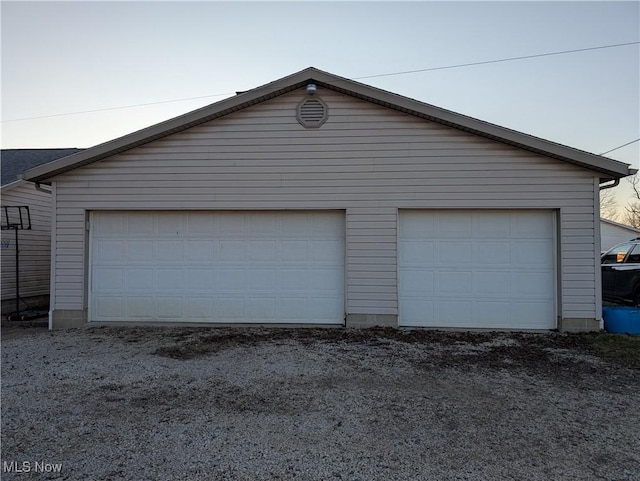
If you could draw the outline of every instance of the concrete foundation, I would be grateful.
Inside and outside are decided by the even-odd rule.
[[[346,328],[398,327],[398,315],[384,314],[348,314],[346,320]],[[58,309],[53,312],[53,329],[64,329],[86,327],[88,318],[86,310],[80,310]],[[581,318],[566,318],[558,320],[558,329],[563,332],[591,332],[600,330],[600,323],[597,319]],[[293,328],[298,327],[335,327],[339,328],[342,326],[274,324],[244,324],[190,323],[187,325],[199,326],[240,327],[249,327],[253,326]],[[145,323],[126,323],[98,323],[94,325],[110,325],[129,326],[133,325],[180,326],[188,326],[182,323],[161,323],[157,322]]]
[[[561,332],[591,332],[600,330],[600,321],[595,319],[583,318],[564,318],[558,320],[558,327]]]
[[[52,325],[53,329],[64,329],[85,327],[87,322],[87,310],[77,310],[59,309],[53,311],[52,316],[53,314]]]
[[[398,328],[398,319],[397,315],[383,314],[348,314],[346,320],[346,328],[360,328],[383,327],[391,327]]]

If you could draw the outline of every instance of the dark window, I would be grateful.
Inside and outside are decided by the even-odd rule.
[[[640,244],[636,244],[635,246],[627,258],[626,263],[631,264],[631,263],[636,264],[640,264]]]
[[[618,264],[624,262],[626,256],[633,246],[633,244],[623,244],[612,249],[605,254],[602,258],[601,263],[604,264]]]

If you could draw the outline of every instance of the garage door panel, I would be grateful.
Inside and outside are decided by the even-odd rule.
[[[434,327],[548,329],[555,327],[555,236],[553,211],[401,211],[399,217],[399,295],[400,325]],[[525,315],[521,315],[522,309],[530,309]]]
[[[214,233],[214,218],[207,213],[192,212],[187,214],[186,217],[187,228],[188,232],[194,234],[207,233],[211,234]]]
[[[344,282],[343,270],[338,268],[334,268],[332,269],[316,269],[308,274],[308,279],[309,285],[312,291],[323,291],[330,292],[334,291],[337,283]]]
[[[510,272],[498,271],[494,271],[478,270],[473,272],[472,276],[473,294],[480,296],[499,297],[506,297],[510,295],[511,277]]]
[[[127,318],[148,319],[153,319],[153,298],[149,296],[128,296],[125,301],[125,307],[126,311],[125,315]]]
[[[403,293],[407,296],[419,296],[423,294],[434,294],[435,292],[434,272],[426,270],[407,270],[400,271],[399,281],[403,288]]]
[[[503,242],[494,240],[492,241],[481,240],[473,243],[473,255],[474,263],[479,265],[500,266],[508,266],[511,262],[511,246],[509,242]]]
[[[512,303],[512,318],[519,320],[520,325],[525,326],[531,326],[532,329],[549,329],[548,323],[544,320],[554,316],[554,308],[545,302],[522,302],[516,302]]]
[[[308,257],[308,247],[307,249],[308,241],[297,240],[299,241],[283,241],[281,245],[281,260],[286,263],[304,262]]]
[[[549,238],[553,237],[554,226],[552,222],[550,222],[548,216],[542,215],[538,212],[525,212],[527,213],[512,214],[512,232],[511,237],[516,238],[528,239]]]
[[[188,316],[190,320],[203,320],[207,319],[211,316],[212,310],[212,306],[211,299],[207,297],[187,297],[187,310]]]
[[[216,308],[217,306],[216,317],[222,322],[246,322],[247,317],[244,311],[245,306],[244,299],[244,295],[240,295],[236,297],[218,297],[216,301]]]
[[[183,224],[186,217],[178,213],[168,213],[168,212],[154,218],[154,221],[157,225],[157,233],[167,235],[177,235],[185,230]],[[146,213],[136,213],[131,215],[142,218],[146,217]]]
[[[125,259],[124,252],[124,247],[125,243],[123,241],[108,239],[101,239],[96,243],[96,247],[94,257],[99,260],[110,261],[117,261],[121,262]]]
[[[156,276],[155,283],[157,292],[167,292],[171,293],[176,292],[182,292],[185,280],[183,274],[183,269],[179,267],[174,268],[164,269],[155,269]]]
[[[257,261],[274,262],[276,259],[276,242],[269,240],[262,240],[258,241],[250,241],[248,247],[249,247],[248,252],[247,261]]]
[[[512,319],[510,303],[505,301],[481,301],[474,304],[474,324],[483,325],[490,324],[497,328],[507,328]]]
[[[246,250],[245,242],[241,240],[232,241],[228,240],[223,240],[218,243],[218,248],[217,252],[219,261],[225,262],[225,261],[233,263],[244,260],[246,256],[245,252]]]
[[[473,225],[472,231],[474,239],[481,239],[485,238],[489,239],[493,239],[510,236],[511,222],[509,217],[496,212],[487,212],[474,214],[472,219]]]
[[[549,290],[548,285],[553,283],[552,277],[546,272],[514,272],[511,277],[511,295],[520,298],[536,298],[547,299],[549,295]]]
[[[459,298],[465,298],[471,294],[473,288],[471,278],[472,273],[469,271],[456,271],[440,270],[437,274],[436,279],[437,279],[435,295],[455,295]]]
[[[454,325],[469,327],[473,320],[473,303],[469,301],[464,301],[457,299],[452,299],[452,302],[440,302],[436,304],[435,309],[436,318],[441,320],[448,325]]]
[[[452,241],[448,242],[438,242],[436,245],[436,264],[453,266],[464,266],[469,264],[473,258],[473,243],[466,241]]]
[[[101,235],[103,237],[118,237],[127,232],[127,217],[120,214],[120,213],[106,212],[101,214],[101,220],[100,224],[95,226],[96,233]]]
[[[267,322],[276,320],[276,303],[277,299],[274,297],[258,297],[254,296],[247,300],[247,317],[249,321],[261,321]]]
[[[340,232],[344,233],[344,219],[343,215],[339,220],[334,213],[323,212],[319,212],[307,217],[307,221],[310,221],[310,228],[313,238],[332,238],[333,236],[331,233],[336,231],[336,228],[339,228]],[[305,214],[293,214],[296,215],[307,215]]]
[[[161,262],[169,261],[176,262],[181,262],[185,260],[184,253],[184,243],[177,240],[161,240],[156,242],[155,249],[155,260]]]
[[[189,241],[186,246],[187,248],[187,259],[191,261],[195,260],[208,261],[213,261],[215,258],[215,245],[213,241],[205,240],[196,240],[194,241]]]
[[[426,239],[433,238],[436,232],[435,225],[435,216],[426,212],[411,212],[407,211],[402,213],[402,215],[404,222],[401,222],[398,230],[400,239]]]
[[[259,322],[342,323],[344,316],[344,212],[188,212],[184,213],[164,212],[93,213],[91,230],[90,315],[92,321],[158,320],[200,322]]]
[[[410,302],[405,305],[402,312],[403,325],[408,326],[421,326],[428,322],[430,326],[434,324],[436,320],[435,313],[435,302],[430,300],[425,300],[422,298],[412,298]]]
[[[149,234],[154,232],[154,219],[150,217],[139,215],[132,214],[127,217],[127,232],[130,234]]]
[[[276,234],[276,218],[271,216],[265,216],[261,214],[257,213],[256,214],[252,214],[248,217],[249,221],[249,231],[252,236],[260,237],[260,235],[271,234]]]
[[[153,268],[129,268],[126,277],[126,287],[128,291],[145,290],[152,291],[154,287],[154,272]],[[97,279],[101,279],[101,277],[98,273]]]
[[[134,261],[138,262],[143,261],[152,261],[154,254],[154,244],[152,241],[136,240],[130,240],[126,242],[126,246],[125,248],[126,252],[125,257],[127,261]]]
[[[153,313],[154,318],[157,318],[161,320],[179,320],[184,318],[185,314],[183,310],[183,299],[180,297],[159,297],[161,298],[154,297],[154,302],[156,309]]]
[[[308,307],[312,318],[317,320],[314,322],[325,323],[335,323],[335,319],[340,319],[342,322],[344,318],[344,309],[339,306],[343,299],[339,296],[319,296],[317,295],[309,299]]]
[[[288,297],[279,299],[279,318],[281,318],[283,322],[304,322],[308,310],[306,297]]]
[[[312,240],[310,243],[312,252],[311,259],[320,263],[331,262],[336,263],[335,252],[341,250],[341,241],[335,240]]]
[[[247,288],[246,281],[245,269],[239,268],[229,268],[223,267],[215,270],[216,279],[215,288],[216,290],[221,292],[234,291],[244,292]]]
[[[110,320],[123,319],[123,300],[121,296],[97,296],[95,302],[97,314],[101,317]]]
[[[432,263],[434,259],[434,242],[426,240],[412,240],[410,241],[401,241],[399,244],[400,254],[401,260],[408,264],[415,264]]]
[[[305,291],[309,288],[307,278],[307,270],[302,268],[298,269],[285,268],[280,271],[280,283],[281,289],[292,292],[301,291]]]
[[[107,291],[112,290],[121,291],[124,286],[123,273],[121,268],[109,268],[105,267],[96,269],[97,277],[96,286],[103,291]]]
[[[191,268],[186,275],[187,281],[186,286],[188,290],[195,291],[199,290],[210,291],[215,288],[214,275],[214,271],[210,269],[203,269]]]
[[[514,245],[512,249],[513,250],[512,263],[515,266],[525,267],[529,266],[549,268],[553,268],[553,258],[548,255],[549,249],[548,242],[540,241],[536,242],[523,240]]]
[[[277,272],[275,270],[267,268],[251,268],[247,270],[248,288],[249,292],[262,291],[272,291],[277,281],[276,276]]]

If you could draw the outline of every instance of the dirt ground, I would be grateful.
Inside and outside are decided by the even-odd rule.
[[[379,329],[357,330],[335,329],[104,328],[48,332],[43,328],[2,329],[2,479],[127,480],[431,480],[556,480],[640,480],[640,365],[613,358],[595,348],[596,335],[539,334]]]

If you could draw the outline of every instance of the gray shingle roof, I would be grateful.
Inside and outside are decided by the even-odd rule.
[[[18,180],[18,175],[29,169],[78,152],[85,149],[69,148],[64,148],[60,149],[3,149],[0,151],[1,161],[1,185],[4,186]]]

